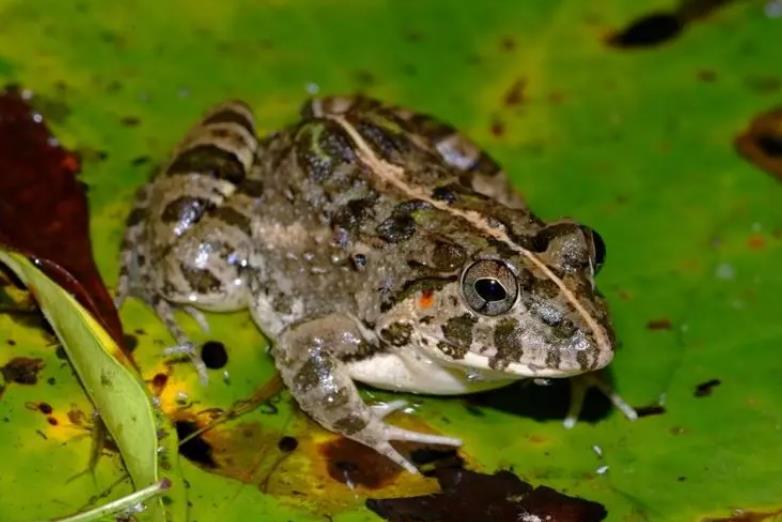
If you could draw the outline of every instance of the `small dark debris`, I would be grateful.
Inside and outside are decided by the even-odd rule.
[[[643,16],[629,24],[626,28],[609,38],[608,43],[614,47],[627,48],[635,48],[655,46],[672,39],[679,35],[688,24],[704,19],[714,11],[734,1],[735,0],[681,0],[679,6],[674,11],[658,12]]]
[[[68,358],[67,354],[63,346],[58,346],[56,350],[55,351],[55,355],[58,359],[63,360],[67,360]]]
[[[298,441],[295,437],[289,436],[283,436],[278,442],[278,449],[284,453],[288,453],[292,452],[296,450],[298,446]]]
[[[375,76],[370,72],[366,70],[357,70],[354,75],[356,81],[360,86],[365,87],[369,86],[376,83]]]
[[[122,125],[129,127],[134,127],[139,125],[141,121],[138,117],[132,116],[125,116],[127,117],[123,117],[120,121]]]
[[[510,107],[518,105],[524,101],[526,82],[526,80],[520,78],[515,81],[505,95],[504,100],[505,105]]]
[[[147,156],[140,156],[133,158],[131,161],[131,165],[134,166],[141,166],[147,164],[150,160],[151,159]]]
[[[721,384],[721,380],[717,379],[711,379],[705,382],[704,382],[697,385],[694,392],[694,396],[699,398],[704,397],[711,395],[713,389]]]
[[[53,410],[52,406],[45,402],[42,402],[37,405],[39,411],[44,414],[49,415],[53,412]]]
[[[49,377],[46,382],[48,383],[46,384],[52,385],[52,386],[56,384],[56,380],[55,377]]]
[[[767,112],[760,114],[753,119],[748,128],[736,138],[735,145],[738,152],[746,159],[757,166],[776,176],[777,178],[782,179],[782,107],[778,107]]]
[[[696,76],[698,80],[707,83],[712,83],[717,81],[718,75],[714,70],[703,69],[698,71]]]
[[[25,385],[33,385],[37,383],[37,376],[40,371],[45,365],[44,361],[39,358],[15,357],[9,361],[6,365],[0,368],[0,372],[3,376],[6,382],[12,382]]]
[[[680,482],[684,482],[688,479],[684,476],[679,476],[678,478],[677,476],[677,481]]]
[[[10,346],[15,346],[17,344],[15,340],[9,339],[5,342]]]
[[[208,468],[216,468],[217,465],[213,457],[211,445],[204,439],[202,435],[198,435],[179,446],[179,453],[189,460],[195,463],[200,464]],[[175,423],[178,439],[182,440],[198,430],[199,426],[196,422],[185,420],[180,420]]]
[[[129,353],[133,351],[137,348],[138,344],[138,339],[134,335],[130,334],[123,334],[123,341],[124,349]]]
[[[510,36],[504,36],[500,42],[500,46],[502,50],[508,52],[513,51],[516,47],[516,42],[514,38]]]
[[[646,328],[653,331],[666,330],[670,330],[672,327],[672,323],[670,319],[666,318],[660,318],[658,319],[649,320],[646,325]]]
[[[680,34],[685,26],[675,13],[655,13],[640,18],[631,23],[624,29],[610,37],[608,41],[609,45],[620,48],[638,48],[658,45],[672,39]]]
[[[495,137],[499,137],[503,135],[505,131],[505,126],[503,122],[497,119],[496,119],[491,122],[490,130],[491,134],[495,136]]]
[[[226,350],[224,344],[218,341],[208,341],[202,346],[201,355],[203,360],[208,369],[219,369],[224,367],[228,361],[228,355]]]
[[[659,404],[653,404],[636,408],[634,408],[639,418],[644,417],[664,414],[666,411],[665,407]]]
[[[57,426],[59,424],[56,418],[52,417],[48,417],[47,420],[48,423],[53,426]]]
[[[384,499],[370,499],[365,503],[369,509],[391,522],[448,522],[458,520],[474,522],[516,522],[534,517],[540,520],[590,522],[603,520],[607,514],[605,508],[600,504],[575,497],[566,496],[546,486],[533,487],[509,471],[504,470],[490,475],[457,468],[441,468],[436,471],[435,475],[443,491],[439,494],[415,497]]]

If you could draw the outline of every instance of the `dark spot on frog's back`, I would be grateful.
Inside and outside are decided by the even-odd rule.
[[[237,191],[239,193],[245,195],[251,198],[257,198],[263,196],[263,190],[264,186],[262,181],[253,179],[246,179],[238,186]]]
[[[215,145],[199,145],[184,151],[176,157],[167,170],[167,175],[192,174],[201,174],[228,181],[237,185],[245,178],[245,168],[236,155]]]
[[[357,124],[356,128],[363,138],[367,140],[375,151],[381,155],[384,159],[389,159],[400,153],[409,149],[409,144],[404,136],[401,132],[395,132],[365,121]]]
[[[250,219],[246,216],[228,205],[225,205],[220,207],[215,211],[214,216],[222,221],[235,227],[242,231],[245,235],[250,236],[251,232]]]
[[[339,124],[330,120],[315,119],[307,122],[300,127],[296,135],[296,142],[295,147],[297,160],[303,169],[308,172],[315,181],[321,182],[329,178],[338,165],[355,162],[355,155],[349,138]]]
[[[390,243],[398,243],[411,238],[415,233],[416,226],[414,220],[410,215],[404,216],[392,216],[381,223],[377,226],[376,231],[379,237]]]
[[[354,231],[366,220],[374,217],[374,204],[377,197],[366,197],[368,198],[355,199],[351,200],[335,212],[331,220],[332,227],[338,227],[350,231]]]
[[[504,369],[510,362],[519,361],[523,353],[523,349],[521,336],[521,332],[518,328],[518,322],[514,319],[508,318],[503,320],[495,327],[494,336],[494,341],[497,351],[496,356],[491,359],[489,363],[491,368],[496,369]]]
[[[473,315],[466,313],[463,315],[449,319],[442,327],[442,331],[445,338],[449,343],[463,350],[460,354],[462,358],[469,348],[473,339],[473,328],[477,320]]]
[[[207,293],[216,291],[221,288],[221,282],[209,270],[203,269],[196,269],[185,264],[181,264],[180,268],[183,275],[193,289],[200,293]]]
[[[220,123],[234,123],[239,125],[248,131],[251,135],[255,135],[255,129],[252,121],[248,119],[245,115],[238,111],[227,108],[210,116],[204,120],[203,124]]]
[[[415,212],[431,208],[430,204],[420,200],[408,200],[397,205],[392,212],[391,216],[379,224],[376,229],[378,236],[390,243],[396,243],[404,241],[411,238],[415,234],[416,228],[416,224],[413,215]]]
[[[186,196],[182,196],[168,203],[161,214],[161,220],[166,223],[174,224],[177,223],[192,224],[198,222],[203,215],[212,205],[208,200]]]

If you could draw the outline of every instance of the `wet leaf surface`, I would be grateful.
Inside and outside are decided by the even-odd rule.
[[[224,98],[243,97],[254,107],[262,134],[292,123],[306,96],[359,91],[435,115],[462,129],[501,163],[532,208],[547,221],[570,216],[600,231],[608,254],[597,284],[610,303],[620,345],[610,371],[615,388],[633,405],[647,407],[647,416],[628,424],[598,396],[590,397],[583,421],[570,431],[562,428],[568,384],[516,385],[468,399],[403,396],[413,404],[392,422],[463,438],[465,468],[490,475],[507,468],[534,487],[545,486],[604,505],[610,521],[729,519],[737,506],[745,513],[774,513],[782,504],[780,418],[779,297],[782,292],[782,218],[778,210],[782,187],[774,175],[774,143],[753,130],[753,123],[782,106],[782,73],[775,2],[512,2],[332,2],[316,0],[295,3],[143,1],[128,5],[85,0],[76,3],[0,0],[0,81],[29,87],[56,136],[82,159],[80,178],[89,188],[90,230],[99,272],[110,285],[115,284],[121,231],[134,194],[204,108]],[[333,478],[333,463],[322,449],[337,441],[298,413],[288,395],[265,392],[256,409],[230,416],[199,436],[210,446],[215,468],[182,457],[192,520],[377,521],[379,517],[364,506],[367,498],[421,497],[440,491],[436,479],[397,474],[375,489]],[[92,473],[73,477],[88,467],[94,430],[89,403],[23,290],[5,282],[0,287],[0,368],[19,356],[43,361],[35,384],[6,383],[0,403],[0,514],[16,513],[20,522],[71,512],[126,493],[118,454],[105,449]],[[199,386],[190,366],[160,354],[172,341],[153,313],[132,299],[120,312],[143,378],[171,420],[195,423],[200,431],[274,379],[265,341],[247,314],[209,315],[209,335],[182,316],[183,325],[197,343],[222,342],[226,357],[216,348],[209,388]],[[637,46],[613,47],[606,41],[654,13],[668,16],[670,31],[635,31]],[[697,386],[715,379],[722,383],[705,396],[696,396]],[[366,390],[368,401],[400,397]],[[735,140],[749,133],[750,153]],[[763,132],[777,133],[766,116]]]

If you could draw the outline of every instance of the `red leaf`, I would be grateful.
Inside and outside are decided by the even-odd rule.
[[[84,184],[75,177],[80,170],[80,162],[77,155],[63,148],[48,130],[41,114],[34,110],[23,95],[15,88],[0,93],[0,243],[27,255],[45,272],[61,286],[73,294],[82,305],[94,315],[118,344],[122,346],[122,327],[111,298],[97,270],[92,255],[88,224],[88,210]]]

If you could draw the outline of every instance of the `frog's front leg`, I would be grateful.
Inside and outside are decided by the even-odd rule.
[[[382,418],[395,408],[371,408],[362,400],[344,362],[344,358],[366,348],[366,344],[376,340],[366,338],[355,320],[344,315],[328,315],[296,324],[283,331],[274,347],[272,352],[284,382],[302,409],[328,430],[336,432],[372,448],[412,473],[417,473],[416,467],[391,446],[390,440],[408,441],[456,446],[461,445],[461,441],[455,438],[419,433],[402,429],[385,423]]]

